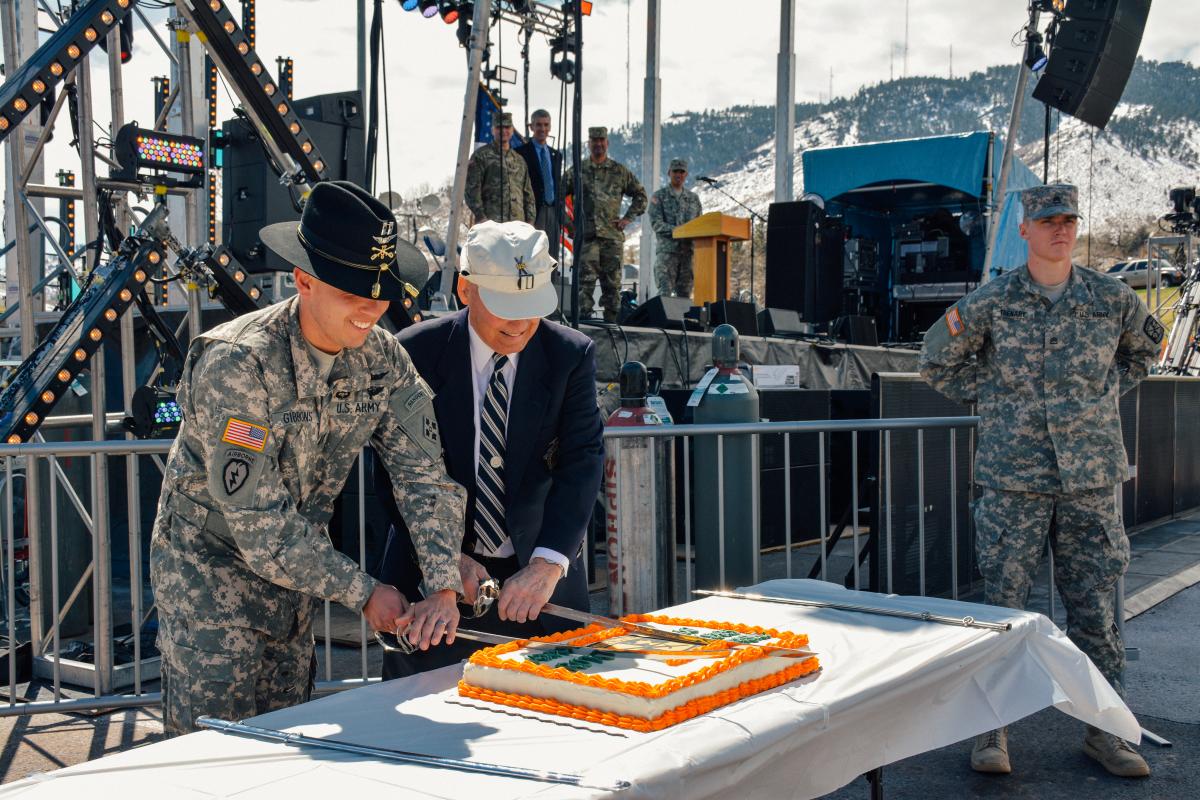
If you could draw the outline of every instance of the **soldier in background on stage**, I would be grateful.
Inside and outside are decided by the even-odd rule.
[[[702,207],[698,196],[684,185],[688,172],[687,160],[677,158],[671,160],[669,168],[669,183],[657,190],[650,201],[649,212],[650,223],[656,235],[655,262],[655,277],[659,295],[691,298],[693,284],[693,242],[688,239],[674,239],[671,233],[675,228],[701,215]]]
[[[512,115],[508,111],[494,115],[492,130],[494,141],[477,149],[470,158],[467,171],[465,191],[465,202],[473,214],[475,224],[488,220],[499,222],[513,220],[534,223],[536,216],[536,202],[524,158],[510,148],[513,131]]]
[[[533,223],[536,228],[545,232],[548,238],[550,255],[557,263],[562,237],[558,182],[563,166],[563,153],[549,144],[552,121],[550,113],[543,108],[533,111],[530,120],[531,137],[516,150],[525,160],[536,203],[536,217]]]
[[[980,490],[973,504],[977,557],[988,604],[1023,609],[1049,536],[1054,556],[1055,581],[1067,612],[1067,634],[1119,692],[1126,654],[1115,620],[1115,589],[1129,562],[1130,550],[1115,492],[1129,475],[1119,413],[1119,397],[1147,376],[1165,332],[1131,288],[1110,276],[1071,264],[1071,256],[1078,232],[1077,188],[1061,184],[1028,188],[1022,195],[1024,218],[1019,231],[1028,244],[1028,263],[987,283],[952,306],[927,332],[919,362],[920,373],[933,387],[955,401],[977,404],[980,421],[974,478]],[[1115,776],[1149,776],[1148,764],[1127,742],[1089,725],[1083,750]],[[970,757],[973,770],[989,773],[1011,772],[1005,727],[977,737]]]
[[[592,318],[594,303],[593,294],[598,279],[600,285],[604,321],[616,322],[618,310],[626,227],[647,209],[647,197],[643,187],[628,167],[608,157],[607,127],[589,127],[590,158],[582,163],[583,202],[575,202],[575,249],[580,269],[580,318]],[[568,170],[563,182],[562,192],[564,197],[572,194],[574,186],[574,170]],[[622,201],[627,195],[632,201],[624,216],[619,214]],[[579,233],[580,224],[583,228],[582,237]]]
[[[373,630],[402,630],[422,648],[453,639],[459,617],[456,602],[463,592],[458,560],[464,525],[465,491],[446,474],[432,393],[401,345],[376,324],[389,304],[406,296],[398,270],[425,263],[417,249],[399,237],[393,213],[360,187],[341,181],[317,183],[299,220],[265,227],[260,234],[265,245],[295,267],[296,296],[196,335],[189,350],[177,396],[184,420],[167,462],[151,543],[150,572],[159,618],[158,646],[162,656],[163,723],[168,736],[190,732],[201,715],[236,721],[309,700],[315,672],[313,621],[318,604],[327,599],[362,613]],[[370,443],[395,485],[394,497],[413,531],[427,599],[411,606],[395,587],[382,584],[333,547],[326,530],[335,502],[364,444]]]

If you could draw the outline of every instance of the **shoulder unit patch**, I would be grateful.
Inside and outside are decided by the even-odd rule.
[[[1160,344],[1163,338],[1165,331],[1164,327],[1152,316],[1147,316],[1143,325],[1143,331],[1148,338],[1156,344]]]

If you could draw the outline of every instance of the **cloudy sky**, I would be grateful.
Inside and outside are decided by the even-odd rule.
[[[796,26],[797,100],[816,101],[828,96],[831,68],[833,93],[839,96],[904,73],[905,9],[908,4],[908,75],[949,75],[952,58],[955,76],[997,64],[1015,63],[1020,53],[1010,42],[1025,20],[1025,0],[910,0],[798,0]],[[661,68],[663,117],[677,112],[742,104],[773,104],[775,68],[779,37],[778,0],[661,0]],[[404,193],[448,180],[453,171],[465,81],[465,51],[458,47],[454,26],[402,10],[397,0],[383,2],[394,188]],[[270,65],[279,54],[295,58],[296,97],[355,88],[355,23],[352,0],[258,0],[258,53]],[[646,0],[595,0],[593,15],[584,21],[584,125],[620,126],[640,118],[646,35]],[[1193,0],[1155,0],[1140,51],[1146,59],[1200,62],[1200,4]],[[138,23],[133,60],[124,69],[126,116],[146,123],[152,117],[151,76],[168,72],[168,62]],[[561,85],[549,77],[549,44],[536,35],[531,46],[530,105],[558,109]],[[493,58],[520,71],[519,47],[513,25],[493,33]],[[104,126],[109,118],[104,58],[94,59],[96,118]],[[61,167],[78,168],[63,135],[56,138],[47,155],[47,176]],[[506,87],[511,109],[520,117],[525,111],[519,85]],[[220,118],[229,117],[228,93],[222,92]],[[166,19],[162,10],[150,16],[157,24]]]

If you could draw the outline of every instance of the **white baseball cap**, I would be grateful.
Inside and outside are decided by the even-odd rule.
[[[487,310],[497,317],[513,320],[540,318],[551,314],[557,308],[557,296],[551,282],[551,274],[556,262],[550,255],[547,235],[526,222],[514,221],[500,223],[489,220],[472,227],[468,232],[462,254],[461,277],[475,285]]]

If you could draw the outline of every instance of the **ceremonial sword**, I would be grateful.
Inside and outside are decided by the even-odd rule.
[[[597,623],[610,627],[620,627],[630,631],[661,640],[708,646],[717,640],[665,630],[646,625],[589,613],[547,602],[539,613],[546,613],[579,622],[590,623]],[[750,648],[759,648],[772,651],[772,655],[787,657],[811,657],[817,655],[816,651],[785,647],[769,644],[744,644],[725,642],[731,646],[718,652]]]
[[[609,647],[601,643],[586,645],[539,641],[481,631],[459,628],[454,637],[489,644],[505,644],[519,642],[524,646],[537,650],[551,650],[559,648],[587,653],[602,652],[621,657],[643,657],[651,660],[668,661],[679,659],[722,658],[734,651],[727,649],[719,649],[680,651],[666,649],[622,648]],[[415,650],[406,636],[385,631],[375,631],[376,642],[386,649],[411,654]],[[772,654],[782,657],[811,657],[817,655],[812,651],[778,648],[787,652]],[[712,643],[705,639],[706,644]]]
[[[618,792],[630,788],[629,781],[619,780],[606,785],[585,783],[581,775],[430,755],[409,751],[361,745],[330,739],[321,739],[299,734],[254,726],[239,722],[231,722],[205,716],[196,719],[197,726],[226,733],[238,734],[261,740],[281,743],[292,746],[304,746],[438,768],[589,788]]]
[[[742,600],[749,600],[786,605],[821,608],[872,614],[961,627],[968,627],[1000,632],[1011,631],[1012,623],[999,623],[979,621],[970,616],[958,617],[934,614],[927,611],[908,611],[837,602],[786,598],[750,593],[741,593],[722,591],[700,590],[693,590],[694,594]]]

